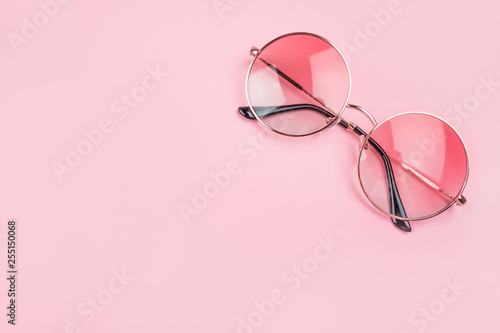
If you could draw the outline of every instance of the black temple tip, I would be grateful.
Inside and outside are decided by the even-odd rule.
[[[402,230],[406,232],[411,232],[412,230],[411,226],[409,222],[409,221],[394,219],[396,218],[391,218],[391,219],[395,226]]]
[[[252,113],[250,109],[250,107],[246,106],[241,106],[243,107],[239,107],[238,110],[241,115],[248,119],[255,119],[255,118]]]

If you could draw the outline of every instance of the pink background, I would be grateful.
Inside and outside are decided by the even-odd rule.
[[[500,291],[498,201],[500,159],[496,133],[499,125],[500,90],[498,1],[387,1],[206,0],[202,1],[72,1],[47,8],[53,17],[44,14],[37,0],[1,2],[0,133],[2,164],[0,175],[0,276],[6,275],[6,245],[7,221],[14,218],[18,224],[18,287],[16,328],[7,324],[7,279],[0,281],[1,332],[310,332],[497,332]],[[273,135],[256,122],[246,121],[236,113],[237,107],[246,104],[244,85],[251,45],[262,46],[276,36],[293,31],[315,32],[342,48],[356,47],[358,53],[346,52],[353,77],[351,102],[367,108],[379,121],[399,112],[421,110],[451,120],[467,143],[471,161],[471,173],[465,194],[469,201],[465,207],[454,207],[432,220],[414,222],[412,234],[401,233],[366,200],[358,183],[356,165],[359,141],[338,126],[309,138],[289,138]],[[212,182],[211,174],[225,170],[228,164],[233,174],[198,213],[185,220],[180,207],[191,206],[197,190],[202,190]],[[90,153],[59,179],[52,164],[65,162],[67,151],[80,145]],[[108,133],[94,136],[95,145],[86,147],[84,131],[92,131],[101,125]],[[143,100],[133,107],[125,107],[120,97],[133,91]],[[485,98],[480,77],[497,82]],[[148,70],[169,73],[156,81],[149,77]],[[41,27],[33,31],[22,27],[34,18]],[[334,249],[318,247],[328,237],[336,244]],[[467,103],[470,111],[454,112],[453,105]],[[374,17],[393,10],[382,26]],[[367,28],[372,35],[363,41],[359,31]],[[482,101],[475,98],[476,88],[483,92]],[[295,273],[302,264],[309,273]],[[344,114],[358,120],[352,110]],[[225,5],[223,13],[213,4]],[[150,91],[141,88],[144,79]],[[125,280],[115,278],[125,271]],[[95,309],[88,304],[97,298]]]

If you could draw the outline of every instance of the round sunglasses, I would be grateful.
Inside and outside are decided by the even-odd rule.
[[[338,124],[362,139],[358,160],[358,177],[364,193],[371,203],[379,210],[390,217],[395,226],[407,232],[412,230],[409,222],[431,218],[443,212],[455,204],[462,205],[466,203],[463,193],[468,178],[469,168],[468,153],[462,138],[452,126],[437,116],[420,112],[411,112],[395,115],[379,123],[362,107],[348,103],[351,90],[351,75],[345,59],[339,50],[325,38],[314,34],[301,32],[282,35],[259,49],[253,46],[250,51],[252,59],[246,78],[246,93],[249,106],[239,107],[240,114],[249,119],[256,119],[267,128],[282,135],[298,137],[314,134]],[[341,116],[346,108],[357,110],[367,117],[374,127],[368,133]]]

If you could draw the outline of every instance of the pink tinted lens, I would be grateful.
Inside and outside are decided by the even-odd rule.
[[[465,185],[468,175],[468,161],[466,149],[460,137],[452,127],[442,120],[434,116],[420,113],[410,113],[396,116],[382,122],[369,134],[369,139],[373,140],[382,148],[391,164],[397,189],[409,220],[423,219],[440,212],[449,207],[462,191]],[[388,188],[388,178],[387,171],[380,153],[370,143],[360,152],[359,161],[359,172],[361,184],[370,201],[387,214],[392,214],[390,192]]]
[[[307,135],[318,131],[326,127],[334,118],[342,112],[346,104],[350,91],[350,77],[347,65],[338,50],[328,42],[317,36],[300,33],[283,36],[264,46],[252,64],[249,73],[247,84],[247,91],[249,103],[262,121],[268,126],[281,133],[291,135]],[[288,105],[306,104],[303,108],[286,109]]]

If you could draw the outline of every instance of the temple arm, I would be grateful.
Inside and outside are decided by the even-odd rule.
[[[398,191],[389,157],[383,149],[371,138],[368,139],[369,143],[381,157],[385,168],[388,181],[388,187],[391,203],[391,211],[392,215],[399,216],[406,218],[407,216],[405,211]],[[274,107],[254,107],[254,111],[262,118],[271,115],[286,112],[308,109],[322,114],[328,117],[336,118],[335,114],[318,106],[310,104],[292,104],[294,105],[289,105]],[[399,228],[410,233],[411,229],[410,221],[401,220],[391,217],[391,221]],[[249,119],[256,119],[249,107],[240,107],[239,110],[240,114]],[[362,129],[356,126],[351,130],[359,135],[368,136]],[[350,125],[341,118],[339,124],[347,129]]]
[[[330,112],[312,104],[296,104],[283,106],[277,108],[271,107],[257,107],[259,116],[265,116],[281,112],[303,109],[309,109],[330,117],[335,116]],[[430,187],[452,200],[456,199],[454,197],[420,172],[389,154],[387,154],[382,150],[383,153],[393,161],[401,166],[406,171],[410,173]],[[250,111],[249,107],[241,107],[239,111],[243,116],[250,119],[254,118]],[[466,203],[467,199],[462,195],[460,195],[457,200],[457,204],[462,205]],[[355,126],[353,130],[356,134],[366,136],[366,134],[359,127]],[[348,129],[349,124],[341,118],[340,125]],[[374,141],[369,143],[373,146]],[[275,112],[269,110],[276,109]]]

